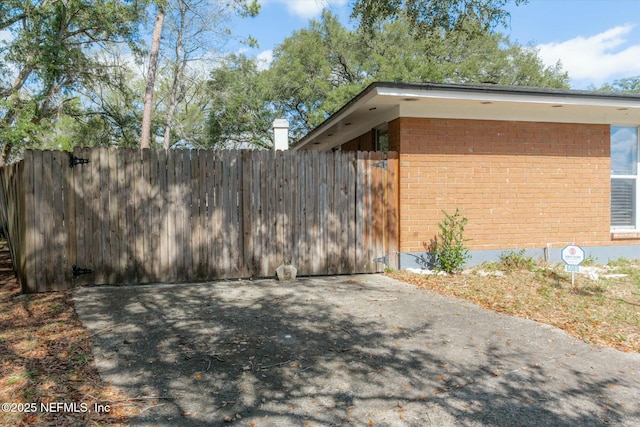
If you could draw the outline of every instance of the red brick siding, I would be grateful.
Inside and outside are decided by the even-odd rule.
[[[610,234],[610,134],[608,125],[593,125],[549,123],[435,119],[402,118],[390,123],[390,144],[399,133],[400,169],[400,252],[424,251],[423,243],[438,233],[437,223],[443,219],[442,209],[452,214],[458,207],[468,219],[466,234],[469,249],[541,248],[550,243],[555,247],[573,242],[586,246],[640,243],[636,241],[612,242]]]

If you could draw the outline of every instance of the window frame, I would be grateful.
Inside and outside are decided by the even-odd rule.
[[[610,161],[611,163],[610,170],[610,228],[611,232],[623,233],[626,232],[635,232],[640,231],[640,126],[618,125],[612,124],[610,127]],[[636,174],[613,174],[613,150],[611,149],[613,132],[614,128],[628,128],[636,130]],[[634,209],[634,225],[630,226],[626,225],[612,225],[613,215],[612,193],[613,191],[613,180],[635,180]]]
[[[378,151],[388,153],[389,149],[388,132],[388,124],[386,122],[378,126],[373,129],[374,135],[374,151]]]

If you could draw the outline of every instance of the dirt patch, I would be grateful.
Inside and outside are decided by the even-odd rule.
[[[76,314],[70,292],[29,295],[20,295],[20,288],[12,270],[10,256],[5,246],[0,251],[0,403],[5,404],[0,412],[0,426],[34,426],[123,425],[128,424],[128,415],[138,412],[125,404],[127,396],[101,380],[95,367],[89,341],[89,335],[80,322]],[[110,406],[109,411],[94,411],[96,403]]]

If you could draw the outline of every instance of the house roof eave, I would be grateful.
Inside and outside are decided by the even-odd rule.
[[[391,82],[373,82],[335,113],[297,142],[291,149],[311,148],[310,144],[318,145],[318,148],[331,148],[331,143],[327,142],[321,145],[318,141],[321,136],[325,141],[330,129],[338,129],[340,124],[356,122],[350,118],[359,117],[360,122],[364,120],[368,111],[378,108],[395,106],[393,117],[441,117],[456,118],[456,114],[463,118],[519,120],[532,120],[538,117],[543,121],[581,121],[589,123],[603,122],[618,117],[629,116],[626,110],[633,112],[631,119],[640,121],[640,96],[633,94],[507,86],[480,84],[403,83]],[[359,123],[351,128],[352,135],[369,130],[375,123]],[[603,111],[621,111],[616,115],[603,116]],[[493,104],[491,109],[480,110],[480,104]],[[554,107],[552,114],[547,107]],[[563,109],[555,107],[568,107]]]

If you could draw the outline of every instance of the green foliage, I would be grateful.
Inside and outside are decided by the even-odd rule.
[[[467,222],[467,218],[463,217],[458,208],[453,215],[443,211],[445,216],[444,220],[438,223],[440,231],[439,235],[432,242],[432,247],[435,265],[437,269],[449,273],[453,273],[459,271],[470,257],[468,250],[465,245],[464,232]]]
[[[270,101],[264,104],[290,120],[293,139],[302,136],[322,122],[373,81],[485,83],[561,88],[569,88],[568,75],[561,70],[560,66],[546,67],[538,56],[538,51],[533,47],[526,47],[510,41],[507,37],[481,28],[477,21],[467,19],[452,31],[435,31],[419,36],[411,27],[409,18],[401,14],[396,19],[384,21],[368,30],[360,29],[346,29],[330,11],[325,11],[319,20],[312,20],[307,28],[295,32],[276,48],[270,68],[260,73],[260,79],[265,79]],[[243,92],[233,94],[250,103]]]
[[[12,33],[0,53],[0,65],[5,69],[12,70],[13,76],[0,84],[0,142],[4,155],[1,161],[6,161],[11,152],[39,145],[34,137],[50,130],[66,108],[66,104],[77,98],[80,93],[94,82],[107,78],[113,71],[98,52],[108,50],[119,44],[127,44],[133,48],[137,40],[138,24],[144,19],[140,3],[127,0],[105,0],[97,2],[78,0],[39,2],[7,0],[0,7],[0,29]]]
[[[420,36],[436,31],[454,31],[464,26],[467,21],[474,20],[478,22],[482,30],[489,30],[499,25],[507,26],[509,15],[506,9],[507,4],[512,2],[517,5],[527,3],[527,0],[469,0],[465,1],[453,0],[355,0],[352,17],[359,19],[362,27],[370,32],[378,23],[390,20],[395,20],[406,14],[411,29],[416,31]]]
[[[592,266],[597,264],[597,258],[595,257],[590,253],[581,264],[581,265],[586,266]]]
[[[634,77],[624,78],[616,80],[612,83],[608,83],[604,85],[597,90],[606,91],[618,92],[635,93],[640,93],[640,75]]]
[[[277,116],[276,112],[268,106],[269,99],[268,82],[258,69],[258,64],[243,55],[234,55],[227,58],[225,63],[211,72],[211,77],[208,83],[209,103],[209,114],[207,120],[208,146],[221,148],[240,147],[250,145],[265,147],[272,146],[270,129],[273,121]]]
[[[524,249],[517,251],[503,251],[500,256],[498,265],[501,270],[509,272],[526,270],[530,271],[534,269],[536,265],[535,261],[532,257],[525,255],[526,251]]]

